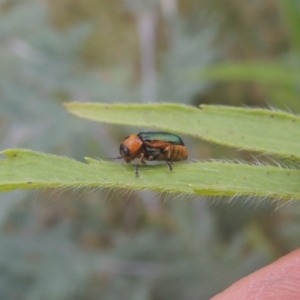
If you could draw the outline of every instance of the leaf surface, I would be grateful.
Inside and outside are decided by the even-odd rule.
[[[101,122],[151,128],[194,136],[211,142],[241,149],[249,150],[286,157],[294,159],[300,159],[300,117],[280,111],[219,106],[210,106],[202,105],[200,109],[190,106],[171,104],[117,104],[87,103],[75,103],[65,104],[66,108],[72,113],[80,117]]]
[[[8,191],[16,189],[57,188],[76,188],[80,187],[99,188],[122,188],[130,190],[151,190],[159,192],[163,192],[196,195],[234,196],[239,195],[285,198],[300,198],[300,170],[289,170],[278,167],[216,162],[180,163],[174,165],[174,171],[169,171],[166,165],[146,166],[140,166],[140,177],[136,178],[134,172],[134,165],[119,164],[87,158],[88,164],[62,157],[19,149],[9,149],[2,152],[6,157],[0,161],[0,191]]]

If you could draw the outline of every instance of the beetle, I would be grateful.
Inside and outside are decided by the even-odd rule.
[[[140,158],[136,165],[135,172],[136,176],[138,176],[139,164],[146,164],[145,160],[146,161],[165,161],[168,166],[170,171],[172,170],[171,162],[178,161],[186,160],[188,157],[188,152],[182,139],[177,135],[166,132],[140,132],[139,134],[133,134],[128,136],[121,142],[119,150],[121,156],[115,159],[124,159],[128,163],[137,158]]]

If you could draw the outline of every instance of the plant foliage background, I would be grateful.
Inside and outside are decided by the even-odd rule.
[[[0,5],[0,149],[18,147],[72,157],[81,161],[86,156],[104,159],[118,154],[119,143],[128,133],[138,132],[139,128],[106,125],[75,118],[63,110],[62,103],[70,101],[109,102],[173,102],[196,105],[203,104],[225,104],[239,106],[277,107],[299,113],[300,17],[300,1],[296,0],[250,2],[246,1],[190,1],[119,0],[115,1],[1,0]],[[220,198],[208,198],[162,195],[149,192],[135,193],[118,190],[49,190],[34,192],[18,191],[0,195],[0,299],[207,299],[240,278],[299,246],[299,204],[266,199]],[[191,159],[202,160],[212,158],[237,159],[253,162],[255,154],[213,146],[205,142],[184,137],[189,149]],[[269,163],[273,163],[270,158],[259,158]]]

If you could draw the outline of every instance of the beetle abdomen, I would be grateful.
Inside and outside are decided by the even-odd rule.
[[[169,160],[172,161],[179,161],[186,160],[188,157],[188,152],[185,146],[181,145],[170,145],[171,150],[170,148]]]
[[[170,144],[164,149],[166,150],[161,151],[158,155],[154,156],[150,156],[150,159],[149,158],[145,158],[151,160],[164,161],[179,161],[186,160],[188,157],[188,152],[185,146],[179,145],[174,145]]]

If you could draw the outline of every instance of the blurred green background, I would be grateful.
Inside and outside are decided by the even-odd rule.
[[[174,102],[198,106],[203,103],[241,106],[274,107],[299,113],[300,43],[300,2],[293,0],[278,1],[274,0],[249,1],[245,0],[84,0],[0,0],[0,139],[1,149],[16,147],[62,155],[83,161],[84,156],[106,159],[118,155],[119,142],[127,135],[141,129],[100,124],[77,118],[67,113],[62,106],[63,102],[73,101],[106,102]],[[28,192],[18,191],[0,195],[0,299],[53,300],[82,299],[181,300],[208,299],[240,278],[300,246],[299,205],[293,202],[237,197],[233,199],[191,197],[155,194],[150,192],[134,193],[123,190],[48,190]],[[187,137],[183,137],[189,149],[191,161],[215,158],[254,160],[253,153],[231,150]],[[223,63],[227,66],[222,72],[212,71],[209,76],[191,80],[190,72],[200,72]],[[240,64],[235,72],[228,70],[236,63]],[[296,80],[289,80],[291,72]]]

